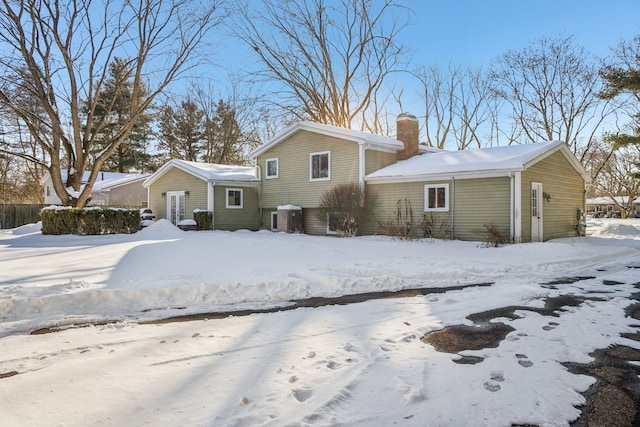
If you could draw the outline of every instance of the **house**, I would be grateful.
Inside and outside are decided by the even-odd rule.
[[[92,189],[91,199],[88,206],[110,206],[115,207],[138,208],[147,206],[147,191],[142,185],[143,181],[148,178],[149,174],[104,172],[100,172]],[[54,191],[50,174],[47,171],[40,182],[44,192],[44,204],[57,205],[61,204],[61,200]],[[84,172],[82,181],[83,185],[88,181],[90,172]],[[63,183],[66,179],[66,171],[62,171],[62,177]]]
[[[205,210],[213,212],[214,229],[228,230],[247,229],[257,230],[260,225],[259,204],[260,179],[256,167],[233,166],[203,163],[172,159],[142,183],[148,192],[149,206],[158,218],[165,218],[176,224],[186,219],[193,219],[194,210]]]
[[[252,152],[250,156],[257,164],[261,174],[262,184],[260,203],[262,223],[272,230],[276,229],[277,214],[278,206],[291,205],[301,207],[303,214],[303,229],[310,234],[331,234],[332,230],[328,229],[326,225],[317,219],[317,213],[322,193],[338,184],[356,182],[364,185],[366,175],[395,163],[400,159],[421,153],[434,153],[441,150],[418,145],[408,146],[397,139],[349,129],[309,122],[299,122]],[[400,126],[398,133],[404,138],[418,139],[418,127]],[[412,120],[412,116],[403,115],[398,119],[399,124]],[[405,130],[415,134],[402,136]]]
[[[402,114],[397,119],[397,138],[385,137],[365,132],[308,122],[299,122],[250,153],[256,167],[223,166],[172,160],[144,182],[149,191],[150,206],[159,218],[170,218],[174,223],[183,218],[189,218],[195,208],[214,212],[214,229],[263,228],[322,235],[336,233],[327,222],[317,218],[322,194],[340,183],[355,183],[366,187],[377,195],[372,221],[359,227],[360,234],[383,234],[385,224],[401,219],[409,223],[416,238],[425,235],[455,239],[483,241],[487,239],[486,226],[490,226],[513,242],[541,241],[559,237],[575,236],[582,233],[586,186],[590,178],[567,146],[560,141],[451,152],[420,145],[418,120],[413,116]]]
[[[587,212],[596,216],[621,217],[620,206],[626,207],[629,201],[629,196],[614,196],[613,198],[606,196],[600,197],[590,198],[586,200]],[[640,197],[633,200],[628,217],[640,217]]]
[[[360,228],[363,234],[381,233],[380,224],[397,218],[400,209],[411,213],[412,228],[418,236],[427,227],[435,228],[443,237],[467,240],[486,240],[485,225],[491,224],[515,242],[541,241],[559,237],[576,236],[585,206],[585,189],[590,177],[566,145],[560,142],[552,142],[452,152],[433,149],[418,145],[418,119],[409,115],[399,115],[397,123],[397,139],[307,122],[298,123],[252,153],[261,174],[262,183],[259,207],[262,212],[262,222],[273,228],[278,206],[293,205],[301,207],[304,231],[310,234],[331,234],[324,221],[319,221],[316,214],[322,193],[337,184],[355,182],[368,186],[377,196],[373,222]]]

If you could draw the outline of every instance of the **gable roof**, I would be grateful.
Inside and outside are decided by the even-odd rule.
[[[249,154],[249,158],[254,159],[259,155],[277,145],[299,131],[307,131],[354,142],[366,145],[371,148],[396,152],[403,150],[404,146],[403,142],[394,138],[373,134],[368,132],[349,129],[306,121],[302,121],[293,125],[266,143],[257,148]],[[419,145],[420,152],[437,152],[441,150],[435,148]]]
[[[143,187],[148,187],[172,168],[177,168],[202,180],[208,182],[233,182],[249,184],[254,183],[260,183],[256,167],[237,166],[195,162],[175,159],[166,163],[152,175],[143,183]]]
[[[114,188],[125,185],[133,183],[139,181],[144,180],[151,175],[148,173],[131,173],[125,174],[117,173],[113,173],[110,177],[105,177],[101,180],[96,180],[96,181],[91,191],[96,191],[101,192],[108,191]]]
[[[457,179],[501,176],[505,176],[512,172],[523,171],[533,164],[559,150],[586,181],[590,182],[589,176],[569,149],[563,142],[555,141],[480,149],[453,151],[441,151],[436,153],[419,155],[383,168],[366,176],[365,181],[372,183],[405,182],[458,178]]]

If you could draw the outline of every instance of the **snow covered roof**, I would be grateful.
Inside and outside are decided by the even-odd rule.
[[[607,196],[602,197],[590,198],[585,201],[587,205],[614,205],[612,198]],[[629,196],[614,196],[616,202],[621,205],[626,205],[629,199]],[[640,197],[634,199],[633,204],[640,203]]]
[[[173,159],[164,165],[143,183],[143,187],[148,187],[159,178],[166,173],[173,167],[180,169],[207,182],[229,181],[230,182],[257,183],[261,182],[257,172],[257,168],[253,167],[225,165],[220,164],[204,163]]]
[[[404,146],[403,142],[391,137],[376,135],[368,132],[349,129],[306,121],[302,121],[293,125],[269,141],[250,153],[250,158],[254,158],[273,147],[297,132],[302,131],[307,131],[334,137],[367,145],[371,148],[386,149],[396,152],[402,150]],[[437,152],[441,150],[434,148],[420,145],[418,149],[422,152]]]
[[[151,175],[148,173],[103,173],[101,172],[92,189],[94,192],[101,192],[108,191],[114,188],[145,179]]]
[[[456,178],[460,179],[496,176],[503,176],[516,171],[522,171],[531,165],[560,149],[567,159],[585,179],[589,180],[587,173],[563,142],[555,141],[531,144],[517,145],[470,150],[452,151],[441,151],[436,153],[424,154],[393,164],[370,174],[365,177],[366,181],[371,183],[404,182],[427,180]]]

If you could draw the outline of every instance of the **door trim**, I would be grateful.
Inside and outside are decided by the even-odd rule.
[[[542,183],[536,182],[531,182],[531,209],[530,213],[531,221],[531,242],[543,242],[543,205],[542,201],[543,197],[543,192]]]

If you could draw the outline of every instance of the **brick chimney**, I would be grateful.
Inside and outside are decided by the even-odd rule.
[[[418,154],[419,134],[419,125],[418,120],[414,115],[402,113],[397,118],[396,131],[397,129],[397,139],[404,143],[404,149],[400,152],[397,155],[398,160],[405,160]]]

